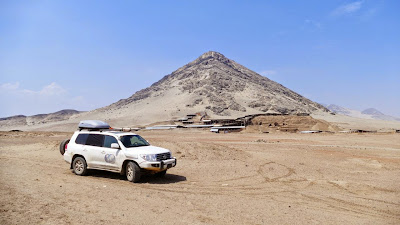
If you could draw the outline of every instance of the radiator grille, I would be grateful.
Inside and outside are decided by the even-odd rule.
[[[171,153],[167,152],[168,153],[164,153],[158,154],[156,155],[157,161],[161,161],[163,160],[170,159],[171,157]]]

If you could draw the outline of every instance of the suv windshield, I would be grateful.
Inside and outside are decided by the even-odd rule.
[[[149,146],[150,145],[145,139],[138,135],[124,135],[126,136],[121,136],[121,139],[120,139],[123,145],[128,148],[131,147]]]

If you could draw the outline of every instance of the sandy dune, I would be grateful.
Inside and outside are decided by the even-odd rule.
[[[126,181],[123,176],[108,172],[92,171],[88,176],[82,177],[73,174],[58,152],[58,145],[61,140],[70,137],[71,133],[44,132],[0,132],[0,224],[225,224],[231,223],[240,224],[400,224],[400,134],[297,134],[285,133],[263,134],[246,133],[214,134],[207,131],[191,130],[143,131],[139,133],[153,144],[171,149],[179,161],[177,167],[170,170],[165,178],[145,177],[141,183],[135,184]]]

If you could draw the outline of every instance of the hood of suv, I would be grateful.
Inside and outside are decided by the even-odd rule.
[[[128,151],[133,151],[138,154],[158,154],[163,153],[170,152],[170,150],[164,148],[153,146],[149,145],[151,146],[147,146],[135,147],[127,148]]]

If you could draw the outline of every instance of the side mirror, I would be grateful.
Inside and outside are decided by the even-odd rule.
[[[112,143],[111,146],[111,148],[116,149],[120,149],[120,147],[118,143]]]

